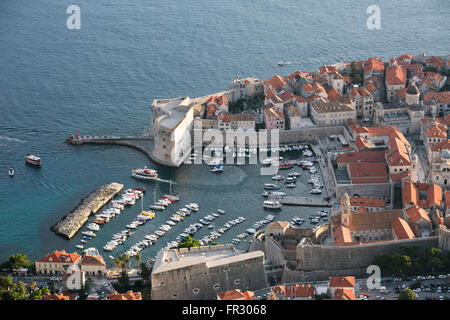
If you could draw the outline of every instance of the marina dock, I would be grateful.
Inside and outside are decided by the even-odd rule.
[[[271,196],[270,195],[269,200],[279,201],[280,202],[284,205],[300,206],[323,207],[332,207],[332,202],[325,200],[325,198],[306,197],[296,196]]]
[[[123,185],[118,183],[109,183],[111,184],[103,185],[91,193],[85,198],[81,202],[78,206],[60,221],[50,228],[53,231],[57,234],[69,239],[71,239],[86,222],[91,214],[94,214],[117,194],[123,189]]]

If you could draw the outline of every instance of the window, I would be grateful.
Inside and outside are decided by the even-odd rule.
[[[239,285],[240,283],[240,279],[236,279],[235,281],[234,279],[234,283],[235,285]]]
[[[220,288],[220,285],[218,284],[216,284],[212,287],[216,290]]]
[[[195,288],[194,290],[193,288],[193,293],[196,294],[197,294],[201,291],[200,290],[199,288]]]

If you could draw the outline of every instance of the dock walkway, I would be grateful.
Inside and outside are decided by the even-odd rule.
[[[138,137],[106,136],[79,136],[71,135],[66,138],[66,143],[73,145],[92,144],[110,144],[127,146],[138,150],[142,152],[149,158],[152,160],[154,160],[152,156],[154,141],[153,137],[145,136]]]
[[[284,205],[302,206],[323,207],[332,207],[332,202],[328,201],[323,198],[308,197],[294,196],[269,196],[269,200],[279,201],[280,202]]]

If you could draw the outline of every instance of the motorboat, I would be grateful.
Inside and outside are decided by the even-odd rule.
[[[139,179],[154,180],[158,178],[158,174],[156,170],[150,169],[146,167],[145,168],[132,170],[132,177],[138,178]]]
[[[10,168],[9,171],[9,176],[12,177],[15,175],[15,170],[12,168]]]
[[[322,192],[322,190],[320,189],[313,189],[309,192],[312,194],[321,194]]]
[[[194,203],[191,203],[185,206],[185,207],[189,209],[194,211],[198,211],[198,204]]]
[[[272,177],[272,180],[276,180],[277,181],[285,179],[284,178],[284,177],[280,175],[276,175]]]
[[[80,244],[75,246],[77,247],[75,248],[82,249],[84,248],[84,246]]]
[[[279,165],[279,169],[288,169],[293,168],[294,165],[293,164],[289,162],[284,162],[286,163],[282,163]]]
[[[209,171],[214,172],[223,172],[224,170],[224,169],[223,165],[218,164],[216,165]]]
[[[165,207],[161,205],[156,205],[156,204],[154,205],[149,205],[148,208],[154,210],[160,211],[165,210]]]
[[[294,183],[290,183],[285,185],[287,186],[285,187],[290,188],[296,188],[296,184]]]
[[[274,184],[265,184],[264,187],[264,189],[269,190],[275,190],[279,189],[279,186]]]
[[[275,201],[264,201],[264,205],[263,203],[264,208],[273,209],[280,209],[282,206],[281,202]]]
[[[217,212],[221,214],[225,214],[225,210],[221,209],[217,209]]]
[[[284,66],[292,64],[292,62],[290,61],[282,61],[278,62],[279,67],[280,66]]]

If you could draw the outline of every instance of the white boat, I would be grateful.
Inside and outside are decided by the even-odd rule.
[[[275,181],[282,180],[284,179],[284,177],[280,175],[276,175],[272,177],[272,180],[277,180]]]
[[[154,210],[160,211],[165,210],[165,207],[161,205],[149,205],[148,208]]]
[[[219,209],[217,209],[217,213],[218,212],[221,214],[225,214],[225,210]]]
[[[254,228],[248,228],[246,231],[251,234],[254,234],[256,231],[256,229]]]
[[[146,167],[143,169],[138,169],[132,170],[132,176],[139,179],[154,180],[158,178],[158,174],[156,170],[150,169]]]
[[[282,206],[281,202],[275,201],[264,201],[264,205],[263,203],[264,208],[273,209],[280,209]]]
[[[313,189],[309,192],[312,194],[321,194],[322,193],[321,189]]]
[[[217,165],[210,170],[212,172],[223,172],[224,170],[224,169],[223,165]]]
[[[76,248],[81,249],[85,248],[84,247],[83,245],[76,245]]]
[[[275,190],[279,189],[279,186],[278,186],[274,184],[265,184],[264,187],[264,189],[271,190]]]
[[[279,67],[280,66],[283,66],[292,64],[292,62],[290,61],[282,61],[278,62]]]
[[[189,209],[194,211],[198,211],[198,204],[194,203],[191,203],[185,206],[185,207]],[[180,210],[181,212],[181,209]]]
[[[15,175],[15,172],[13,168],[10,168],[9,171],[9,176],[12,177]]]

